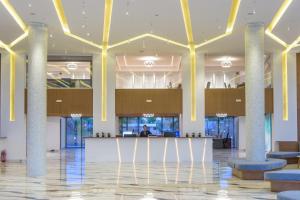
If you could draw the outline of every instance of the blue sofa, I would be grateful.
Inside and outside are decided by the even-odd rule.
[[[298,169],[288,169],[286,170],[282,170],[266,172],[265,171],[264,176],[265,180],[272,182],[271,183],[271,191],[276,192],[286,191],[291,190],[300,190],[300,170]]]
[[[300,200],[300,191],[286,191],[278,193],[277,198],[277,200]]]

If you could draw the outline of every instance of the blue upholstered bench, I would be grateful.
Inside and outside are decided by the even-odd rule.
[[[282,170],[267,172],[265,172],[264,176],[266,181],[267,180],[271,182],[271,191],[276,192],[286,191],[291,190],[300,190],[300,170],[296,169],[291,169],[289,170]]]
[[[281,169],[286,166],[287,163],[286,160],[278,159],[267,159],[266,161],[258,162],[251,161],[243,159],[238,159],[240,160],[234,160],[228,163],[233,169],[233,175],[246,180],[264,180],[264,172],[268,171],[277,170]]]
[[[271,152],[267,154],[267,156],[268,158],[283,159],[287,160],[287,163],[290,164],[294,164],[298,162],[298,160],[297,156],[299,156],[300,154],[300,152],[290,152],[280,151],[278,152]]]
[[[278,193],[277,198],[277,200],[300,200],[300,191],[286,191]]]

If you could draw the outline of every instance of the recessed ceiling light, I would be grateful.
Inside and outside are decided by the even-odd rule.
[[[76,70],[78,66],[76,63],[68,63],[67,66],[68,69],[71,70]]]
[[[87,36],[90,36],[90,33],[86,33]]]
[[[29,2],[28,7],[32,7],[32,4],[30,3]]]
[[[127,10],[125,14],[128,15],[129,15],[129,12]]]
[[[85,15],[86,13],[86,11],[84,9],[82,12],[82,15]]]
[[[290,27],[288,27],[287,30],[290,31]]]
[[[86,26],[85,25],[81,25],[81,28],[85,28]]]
[[[255,15],[257,13],[255,12],[257,11],[253,10],[249,12],[248,11],[248,15]]]
[[[51,38],[53,38],[53,35],[51,34],[48,36]]]

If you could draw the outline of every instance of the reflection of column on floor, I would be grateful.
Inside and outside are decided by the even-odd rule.
[[[246,99],[246,156],[248,160],[255,161],[265,161],[265,148],[264,119],[265,121],[264,113],[265,109],[264,102],[264,24],[260,23],[251,23],[247,25],[245,33],[245,57],[246,79],[245,91]]]

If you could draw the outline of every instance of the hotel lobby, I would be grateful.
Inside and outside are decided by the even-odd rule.
[[[300,119],[300,63],[300,0],[294,0],[150,0],[22,0],[0,0],[0,148],[0,200],[36,199],[103,200],[235,200],[239,199],[300,200]]]

